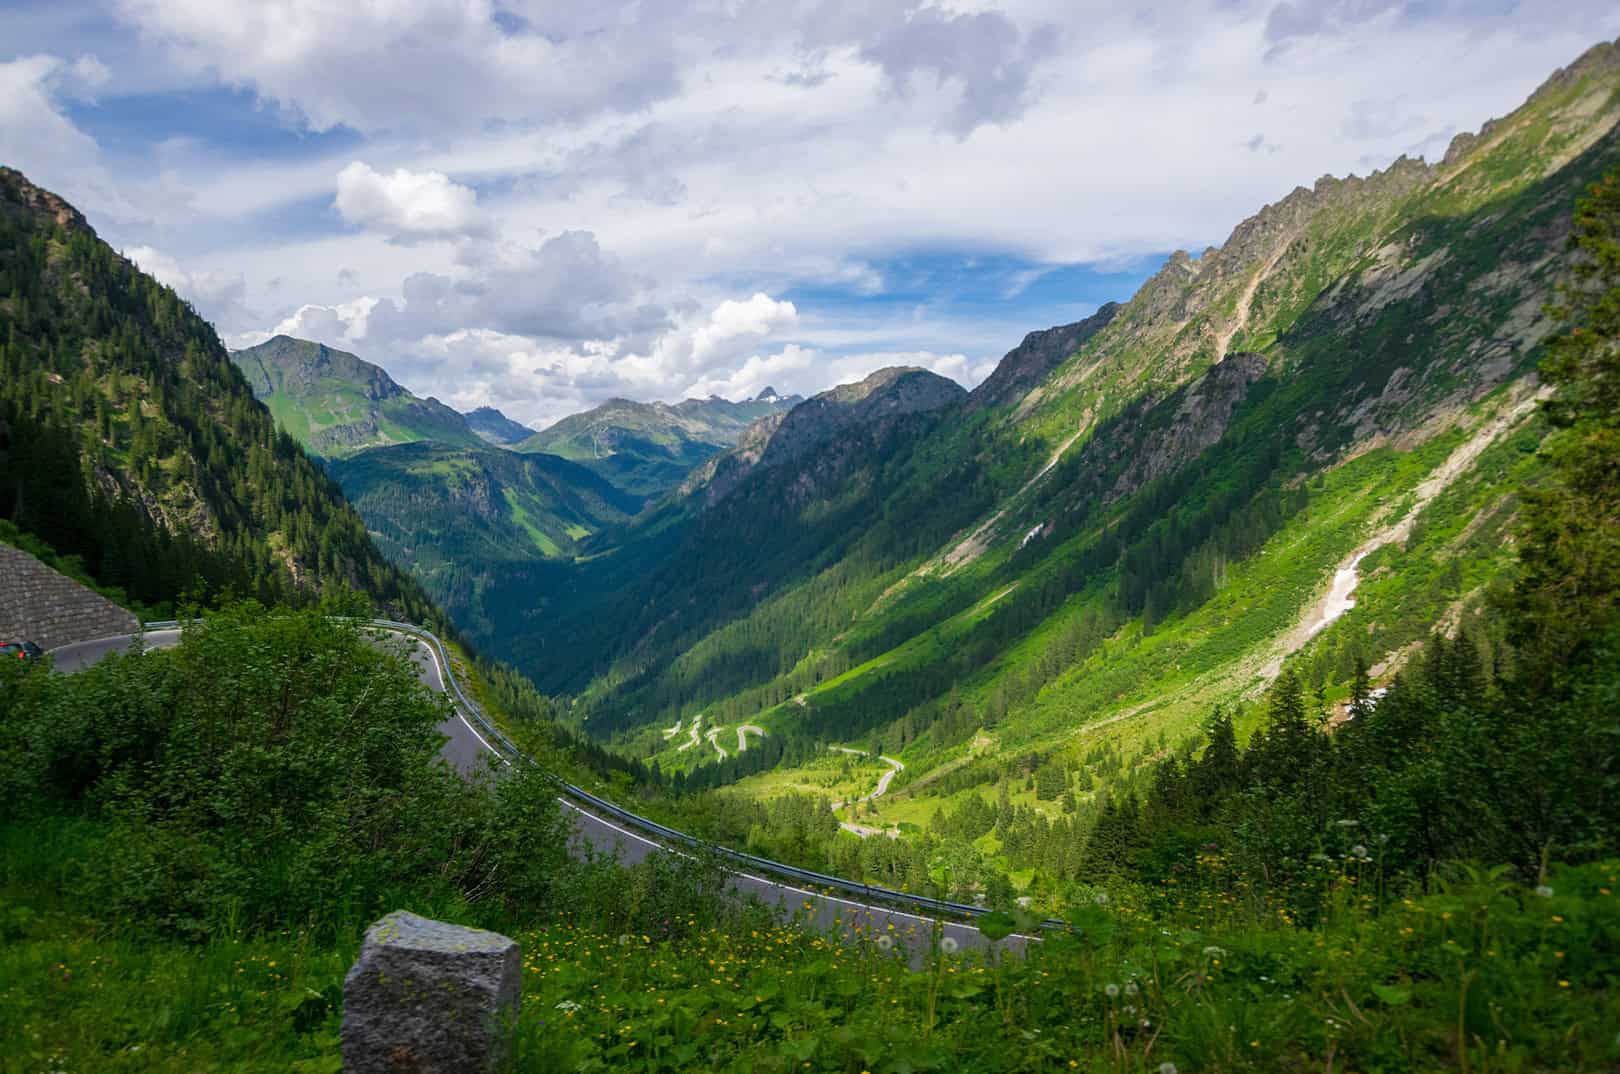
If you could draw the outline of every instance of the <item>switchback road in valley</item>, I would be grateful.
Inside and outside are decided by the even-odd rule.
[[[972,924],[907,912],[847,890],[842,894],[832,894],[742,869],[728,869],[733,889],[743,898],[751,898],[808,927],[853,938],[888,935],[907,946],[915,963],[927,955],[935,940],[951,939],[960,947],[986,947],[989,943]],[[562,796],[557,801],[574,817],[576,848],[610,856],[630,866],[655,853],[686,853],[603,817]],[[457,703],[455,714],[438,726],[446,741],[439,755],[469,779],[508,763]],[[90,666],[111,653],[132,650],[139,640],[146,648],[169,648],[182,643],[181,629],[154,629],[143,635],[126,635],[72,644],[50,651],[56,671],[68,673]],[[458,692],[449,688],[452,673],[428,639],[394,626],[373,625],[378,634],[394,636],[415,665],[425,686],[455,698]],[[891,758],[882,758],[890,766],[869,798],[881,796],[903,764]],[[1022,951],[1032,938],[1014,934],[999,942],[1001,950]],[[836,747],[852,754],[863,751]]]

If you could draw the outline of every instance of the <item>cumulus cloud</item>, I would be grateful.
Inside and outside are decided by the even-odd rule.
[[[25,170],[31,180],[66,197],[83,211],[95,211],[123,221],[140,215],[105,167],[98,145],[63,113],[62,101],[87,98],[107,82],[109,75],[104,65],[89,55],[70,62],[53,55],[38,54],[0,63],[0,160]]]
[[[523,120],[541,113],[553,119],[575,118],[601,110],[631,110],[675,91],[679,81],[662,35],[635,32],[601,5],[559,3],[551,21],[500,19],[489,0],[369,0],[365,3],[310,3],[305,0],[121,0],[121,13],[149,39],[165,47],[174,62],[252,88],[263,98],[293,109],[315,131],[347,126],[364,132],[425,126],[454,127],[473,119]]]
[[[816,390],[894,362],[921,364],[969,383],[1027,330],[1074,318],[1077,303],[1112,295],[1062,295],[1044,267],[1122,266],[1175,247],[1219,242],[1241,218],[1318,174],[1367,170],[1511,108],[1552,69],[1620,27],[1613,0],[1498,0],[1486,10],[1465,0],[933,0],[702,0],[698,5],[628,0],[109,0],[125,23],[50,37],[22,19],[16,59],[0,64],[0,156],[76,201],[116,243],[135,246],[223,328],[260,309],[254,328],[319,337],[383,363],[413,389],[466,403],[513,401],[514,413],[539,421],[616,394],[673,399],[689,391]],[[88,101],[182,86],[210,105],[168,123],[130,121],[104,151],[70,120]],[[930,274],[928,263],[972,254],[1008,270]],[[262,110],[211,142],[209,125],[234,108]],[[73,55],[91,46],[113,66]]]
[[[1036,67],[1057,52],[1060,30],[1048,23],[1025,33],[1007,16],[995,10],[956,15],[932,6],[910,12],[862,50],[862,55],[882,68],[892,92],[909,94],[923,76],[932,76],[938,85],[953,85],[959,97],[941,125],[963,138],[983,124],[1005,123],[1020,118],[1030,102],[1032,76]]]
[[[856,382],[879,369],[895,366],[921,367],[971,387],[988,375],[989,369],[959,353],[943,354],[928,351],[831,353],[791,343],[773,354],[752,354],[735,368],[717,371],[688,385],[682,394],[689,397],[721,396],[734,399],[751,398],[769,386],[787,394],[812,395],[832,385]]]
[[[357,160],[338,172],[334,205],[344,220],[355,226],[384,233],[398,243],[481,234],[485,229],[474,190],[450,180],[444,173],[433,171],[414,172],[401,167],[384,174]]]

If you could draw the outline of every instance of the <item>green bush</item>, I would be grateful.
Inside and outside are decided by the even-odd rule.
[[[79,813],[105,823],[105,839],[96,864],[76,881],[114,919],[193,937],[299,923],[347,935],[399,900],[432,907],[463,903],[480,913],[541,915],[566,856],[563,824],[548,784],[530,769],[469,782],[435,758],[449,704],[423,686],[396,643],[315,612],[268,611],[247,603],[187,628],[185,643],[175,650],[114,657],[74,677],[9,671],[0,686],[0,760],[4,761],[5,820],[53,812]]]

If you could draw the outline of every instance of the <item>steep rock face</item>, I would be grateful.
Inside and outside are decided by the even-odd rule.
[[[969,393],[953,381],[916,367],[890,367],[875,372],[858,383],[835,387],[795,406],[791,411],[766,418],[749,427],[739,439],[736,449],[693,475],[683,486],[685,493],[701,492],[707,506],[721,501],[755,470],[789,465],[822,445],[854,430],[881,435],[887,425],[906,416],[936,410],[963,402]],[[800,481],[799,495],[810,495],[813,482]]]
[[[1130,453],[1129,461],[1104,499],[1108,503],[1130,495],[1149,482],[1186,464],[1222,439],[1239,404],[1247,397],[1249,388],[1267,372],[1267,362],[1263,355],[1237,352],[1216,366],[1169,401],[1175,405],[1164,425],[1151,428]]]
[[[1017,403],[1040,383],[1054,368],[1073,355],[1098,332],[1108,325],[1121,308],[1117,302],[1107,302],[1092,315],[1078,322],[1029,333],[1018,346],[1006,354],[988,378],[970,393],[969,410],[974,411]]]

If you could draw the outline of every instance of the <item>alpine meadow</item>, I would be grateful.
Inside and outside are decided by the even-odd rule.
[[[1620,1071],[1620,39],[1620,17],[1602,7],[1156,1],[1130,17],[1039,3],[600,5],[388,1],[351,10],[228,1],[0,14],[21,44],[1,50],[0,203],[0,1072],[689,1071],[1503,1074]],[[464,938],[410,949],[394,910]],[[513,952],[497,989],[470,960],[496,940]],[[1561,68],[1526,66],[1572,41]]]

